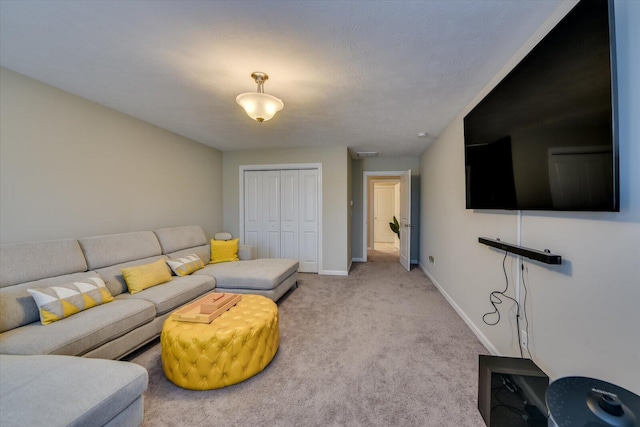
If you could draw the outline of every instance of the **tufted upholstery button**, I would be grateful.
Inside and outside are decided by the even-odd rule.
[[[214,389],[238,383],[262,371],[274,357],[279,345],[279,334],[277,305],[269,299],[258,295],[243,295],[242,300],[236,305],[209,324],[176,321],[170,316],[164,323],[161,338],[161,352],[163,369],[167,378],[180,387],[196,390]]]

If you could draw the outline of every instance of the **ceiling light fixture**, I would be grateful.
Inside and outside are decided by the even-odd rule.
[[[237,96],[236,101],[239,105],[243,107],[248,116],[261,123],[270,119],[279,111],[283,109],[284,103],[278,98],[264,93],[264,83],[268,78],[268,74],[261,72],[255,72],[250,75],[257,84],[257,92],[243,93]]]

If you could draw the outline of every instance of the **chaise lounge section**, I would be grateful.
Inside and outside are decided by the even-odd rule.
[[[165,228],[155,231],[164,253],[171,258],[179,258],[194,253],[205,262],[205,268],[197,271],[193,274],[214,277],[216,281],[216,289],[220,292],[247,294],[259,294],[276,301],[297,284],[298,261],[289,259],[254,259],[252,246],[240,245],[238,253],[240,261],[209,264],[211,257],[211,250],[210,245],[202,228],[198,226],[184,226],[180,227]]]

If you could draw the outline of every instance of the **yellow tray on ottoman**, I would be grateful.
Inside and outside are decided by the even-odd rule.
[[[268,298],[257,295],[243,295],[239,302],[210,323],[187,322],[178,320],[175,315],[171,315],[164,323],[161,336],[161,353],[163,369],[166,377],[175,384],[186,389],[199,390],[215,389],[235,384],[253,376],[260,372],[271,362],[277,351],[279,344],[279,322],[277,305]]]

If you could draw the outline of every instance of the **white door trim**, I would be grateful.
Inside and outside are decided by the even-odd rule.
[[[362,258],[363,262],[367,262],[367,250],[368,216],[368,190],[369,178],[378,176],[399,177],[408,171],[404,170],[402,171],[364,171],[363,174],[363,254]]]
[[[411,170],[409,169],[401,176],[400,191],[400,216],[399,220],[400,226],[400,263],[407,271],[411,271],[411,256],[410,252],[411,246]]]
[[[323,226],[322,215],[323,211],[322,198],[322,163],[296,163],[292,164],[271,164],[249,165],[239,165],[239,233],[240,243],[244,244],[244,171],[251,171],[280,170],[286,170],[316,169],[318,172],[318,214],[318,273],[322,275],[323,267]]]

